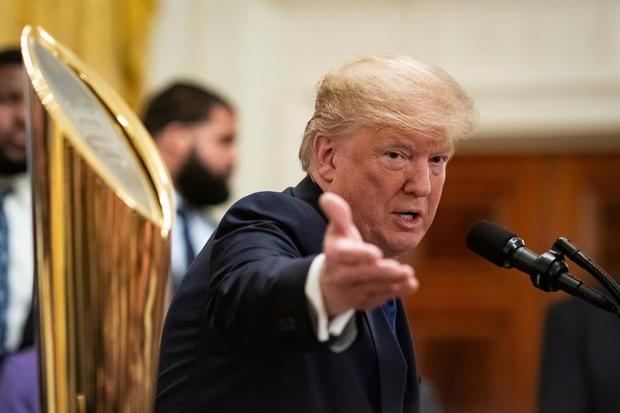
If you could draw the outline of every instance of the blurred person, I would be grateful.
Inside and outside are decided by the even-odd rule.
[[[260,192],[241,199],[228,210],[210,240],[195,260],[172,303],[163,328],[156,408],[160,413],[212,411],[221,412],[374,413],[419,412],[420,397],[419,381],[408,321],[400,298],[419,288],[413,267],[397,262],[396,257],[415,248],[426,234],[435,216],[455,141],[469,133],[474,125],[473,103],[454,79],[443,70],[403,57],[389,58],[371,57],[360,59],[324,76],[318,87],[314,114],[307,125],[299,154],[306,176],[298,185],[281,192]]]
[[[545,324],[540,375],[538,409],[539,413],[620,413],[620,319],[613,314],[606,312],[578,299],[570,299],[552,305],[548,311]]]
[[[7,390],[7,385],[17,384],[24,377],[32,375],[33,379],[24,381],[24,388],[36,402],[36,370],[12,369],[13,358],[21,358],[21,354],[15,357],[14,353],[33,344],[33,253],[30,180],[27,173],[25,127],[25,112],[23,92],[26,80],[21,54],[18,49],[8,49],[0,52],[0,376],[0,411],[5,412],[21,411],[7,408],[13,392]],[[30,392],[34,387],[35,393]]]
[[[28,347],[7,357],[0,372],[0,412],[5,413],[40,413],[39,385],[38,378],[38,362],[36,350],[32,347]]]
[[[444,409],[442,403],[436,390],[434,385],[428,380],[422,377],[420,383],[420,413],[443,413]]]
[[[172,260],[171,264],[172,282],[174,289],[178,288],[187,268],[212,234],[216,224],[208,208],[225,202],[229,196],[229,180],[236,163],[236,147],[235,143],[236,123],[235,114],[231,105],[221,97],[209,90],[190,83],[174,83],[153,96],[146,106],[143,118],[144,124],[153,137],[163,159],[171,174],[176,191],[177,211],[176,224],[173,228],[172,237]]]

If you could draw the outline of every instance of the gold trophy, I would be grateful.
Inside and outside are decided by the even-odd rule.
[[[22,33],[21,48],[29,78],[27,98],[27,132],[30,137],[30,160],[33,182],[36,281],[38,295],[40,372],[42,411],[47,413],[96,412],[149,412],[153,410],[160,336],[162,328],[169,271],[171,222],[174,210],[171,179],[148,133],[121,98],[67,49],[59,44],[44,29],[26,27]]]

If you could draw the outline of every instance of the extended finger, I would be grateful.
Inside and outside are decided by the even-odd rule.
[[[344,265],[356,265],[366,263],[371,263],[383,257],[380,249],[374,245],[353,240],[346,238],[336,237],[333,239],[326,239],[324,251],[327,257],[337,263]]]
[[[400,297],[403,297],[417,290],[419,285],[416,279],[414,283],[407,282],[380,284],[362,284],[349,289],[352,301],[356,303],[356,309],[370,309],[382,304],[389,299]]]
[[[386,259],[379,259],[369,263],[365,263],[361,262],[350,266],[344,266],[336,270],[337,274],[335,274],[339,282],[348,284],[350,286],[355,286],[362,284],[377,285],[404,282],[408,280],[415,279],[414,271],[410,266],[396,262],[397,261]]]

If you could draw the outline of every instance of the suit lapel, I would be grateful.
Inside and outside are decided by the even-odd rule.
[[[397,300],[398,311],[396,332],[400,346],[408,367],[407,372],[407,380],[404,407],[405,411],[419,412],[419,379],[415,359],[415,353],[409,323],[407,319],[405,310],[401,300]]]
[[[412,379],[417,381],[415,363],[412,358],[413,352],[411,339],[404,311],[399,299],[397,300],[398,310],[398,318],[396,331],[397,337],[392,333],[385,315],[380,307],[374,310],[364,312],[377,358],[379,373],[381,405],[383,413],[403,413],[403,405],[405,401],[407,381]],[[326,219],[318,204],[318,199],[322,192],[321,188],[307,175],[296,187],[288,189],[293,195],[307,202],[314,207],[321,216]],[[417,401],[417,385],[414,397]],[[399,341],[405,345],[402,350]],[[407,353],[403,356],[403,350]]]
[[[399,344],[396,337],[391,331],[386,317],[380,306],[379,308],[365,312],[374,345],[378,363],[380,383],[381,404],[383,413],[399,413],[403,411],[403,402],[407,377],[407,365]]]

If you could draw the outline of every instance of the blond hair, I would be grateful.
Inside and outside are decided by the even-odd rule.
[[[476,112],[472,101],[458,83],[443,69],[418,62],[408,57],[365,57],[344,66],[325,75],[318,84],[314,113],[306,127],[299,152],[302,168],[308,172],[311,167],[314,143],[317,135],[335,137],[347,135],[362,127],[391,127],[408,131],[427,133],[431,131],[440,131],[447,136],[450,141],[454,142],[470,133],[476,124]]]

